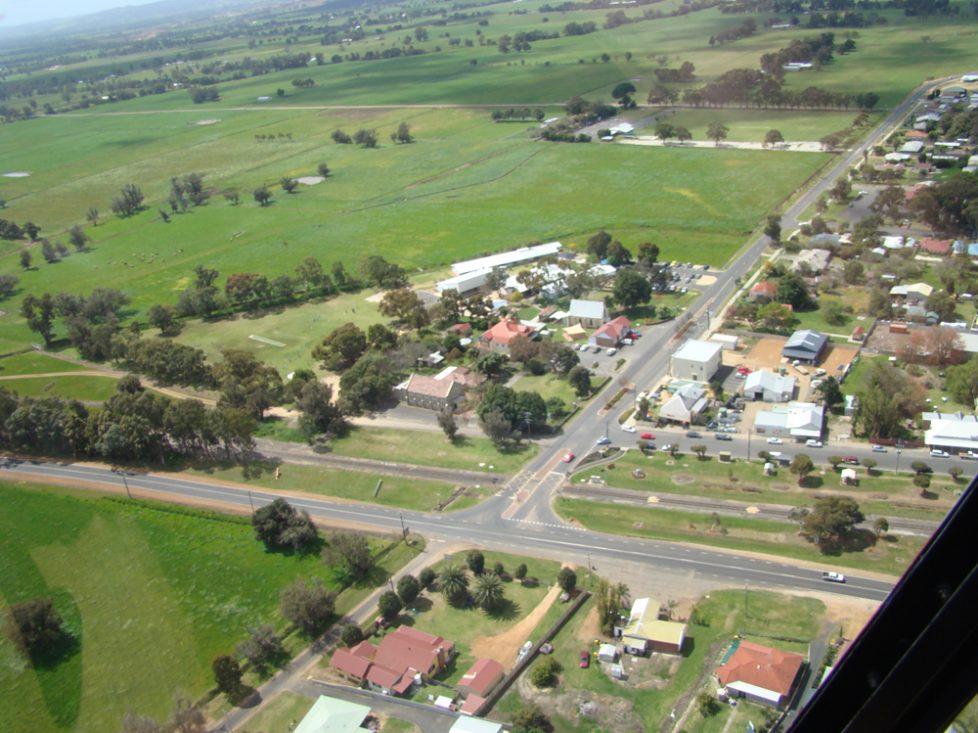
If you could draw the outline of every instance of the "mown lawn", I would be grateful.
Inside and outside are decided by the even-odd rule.
[[[875,542],[871,530],[858,531],[852,541],[841,549],[825,553],[799,536],[797,525],[745,517],[725,516],[714,518],[705,514],[660,509],[628,507],[585,500],[560,498],[554,506],[561,516],[575,520],[588,529],[605,533],[707,545],[782,556],[824,564],[829,556],[834,564],[893,575],[902,574],[924,544],[926,538],[904,535],[889,535]]]
[[[486,438],[459,436],[454,444],[450,444],[441,432],[430,431],[353,427],[346,436],[333,440],[330,444],[331,451],[340,455],[395,462],[499,473],[514,473],[527,461],[535,455],[538,449],[536,445],[525,443],[510,452],[501,452]]]
[[[0,359],[0,376],[13,375],[23,375],[79,371],[86,370],[84,366],[52,357],[36,351],[17,354]]]
[[[419,511],[432,511],[458,488],[450,483],[395,476],[380,476],[366,472],[353,471],[298,464],[260,464],[252,462],[246,468],[239,465],[189,463],[186,469],[187,473],[209,477],[257,487],[283,491],[294,491]],[[467,487],[463,496],[449,504],[445,511],[452,511],[474,505],[486,497],[491,490],[487,487]],[[275,477],[275,468],[279,468],[279,478]],[[380,490],[375,494],[380,482]]]
[[[537,376],[523,374],[514,385],[513,388],[519,391],[534,392],[538,394],[546,400],[555,397],[562,399],[568,406],[574,401],[578,399],[576,394],[566,379],[559,378],[552,374]]]
[[[294,556],[267,552],[255,541],[249,520],[156,503],[132,502],[64,489],[3,483],[0,487],[7,510],[0,517],[0,598],[5,605],[39,596],[51,597],[80,642],[79,651],[52,668],[34,669],[23,664],[5,637],[0,642],[0,716],[6,730],[39,733],[100,733],[116,730],[127,709],[161,718],[169,711],[175,693],[181,689],[195,699],[212,686],[211,660],[218,654],[229,653],[252,625],[263,623],[284,626],[277,612],[279,590],[298,577],[316,577],[329,587],[336,587],[329,570],[316,555]],[[388,561],[405,561],[398,550],[387,552],[387,542],[375,541],[372,547]],[[385,582],[389,569],[379,568],[373,581]],[[341,611],[351,603],[342,594],[337,605]],[[361,597],[370,589],[354,589]]]
[[[583,629],[589,613],[594,610],[594,600],[587,602],[554,639],[554,656],[563,668],[557,688],[532,702],[541,704],[550,715],[557,733],[612,731],[621,729],[602,716],[570,719],[555,713],[554,707],[561,707],[561,697],[575,690],[582,690],[599,702],[625,698],[646,729],[653,729],[675,709],[680,698],[695,689],[702,677],[705,668],[717,662],[734,635],[745,630],[759,642],[790,650],[792,645],[766,638],[778,636],[807,641],[815,637],[825,607],[820,601],[809,598],[792,597],[765,591],[749,591],[749,621],[744,622],[744,590],[722,590],[713,592],[696,602],[697,613],[704,623],[688,625],[684,652],[675,671],[664,668],[654,672],[645,671],[646,667],[672,657],[657,655],[652,659],[624,657],[623,663],[629,671],[629,679],[623,682],[613,681],[606,667],[593,660],[588,669],[580,669],[577,656],[581,650],[591,648],[591,639]],[[509,718],[529,702],[514,688],[509,691],[490,713],[490,717]]]
[[[773,476],[765,476],[761,463],[736,460],[731,463],[720,463],[712,457],[702,461],[692,454],[682,454],[672,461],[666,453],[656,453],[648,458],[635,449],[610,464],[581,469],[571,480],[578,484],[593,475],[601,476],[610,486],[654,493],[693,495],[740,501],[794,506],[811,505],[822,489],[846,493],[854,497],[866,513],[884,516],[903,516],[940,520],[955,500],[953,492],[960,487],[950,477],[934,473],[931,488],[941,496],[940,501],[919,502],[919,488],[915,487],[909,475],[875,470],[871,473],[863,467],[857,467],[858,485],[843,485],[840,472],[833,472],[830,465],[821,466],[824,472],[813,473],[810,479],[810,485],[819,484],[814,488],[799,487],[795,476],[783,467]],[[645,477],[636,477],[634,470],[643,472]]]
[[[36,376],[29,376],[22,379],[8,379],[0,380],[0,386],[18,394],[34,397],[58,397],[66,399],[97,402],[106,400],[116,392],[117,379],[113,377],[85,376],[62,376],[58,377]]]

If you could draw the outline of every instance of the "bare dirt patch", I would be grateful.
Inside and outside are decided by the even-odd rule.
[[[671,476],[671,481],[675,484],[680,486],[693,484],[696,480],[694,476],[687,474],[680,473],[676,473]]]
[[[592,606],[578,630],[576,638],[584,644],[590,644],[593,640],[601,637],[598,611],[596,606]]]
[[[708,275],[704,275],[699,277],[695,284],[701,286],[709,286],[715,284],[717,280],[716,276]]]
[[[517,687],[523,700],[536,704],[550,716],[556,714],[569,720],[592,720],[596,727],[599,720],[602,729],[624,732],[644,733],[645,729],[639,717],[632,708],[631,702],[621,697],[575,689],[561,690],[559,686],[554,689],[542,690],[534,687],[529,681],[529,675],[523,673],[518,680]],[[594,674],[602,674],[603,671],[595,669]]]
[[[841,373],[841,367],[851,362],[858,352],[857,348],[834,345],[830,345],[825,354],[820,366],[826,370],[829,375],[838,377]]]
[[[781,363],[781,353],[787,339],[782,337],[770,337],[760,339],[744,357],[744,363],[753,369],[758,369],[764,367],[771,369],[776,369]]]
[[[494,659],[506,668],[510,668],[514,663],[521,646],[529,639],[529,635],[539,623],[560,593],[560,586],[554,585],[533,611],[504,633],[486,637],[478,637],[471,645],[472,654],[477,657],[486,657]]]

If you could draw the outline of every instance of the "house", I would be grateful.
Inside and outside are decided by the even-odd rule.
[[[951,250],[952,241],[949,239],[941,239],[929,237],[923,237],[920,241],[919,246],[920,250],[932,254],[940,256],[945,256],[949,254]]]
[[[469,295],[475,292],[481,288],[487,283],[489,276],[492,272],[492,268],[485,268],[464,273],[436,282],[436,288],[439,294],[443,294],[450,291],[454,291],[461,295]]]
[[[537,319],[541,321],[547,321],[553,318],[558,311],[558,307],[554,305],[550,305],[541,309],[537,315]]]
[[[482,270],[491,270],[498,267],[505,268],[549,256],[556,256],[560,251],[562,247],[560,242],[549,243],[519,248],[511,251],[452,264],[452,271],[457,275]]]
[[[788,359],[813,364],[817,363],[828,342],[828,336],[813,330],[806,329],[795,331],[787,340],[782,350],[782,356]]]
[[[899,149],[899,152],[904,153],[908,153],[914,155],[918,154],[924,150],[925,145],[922,140],[909,140],[902,145]]]
[[[670,370],[671,375],[676,378],[704,382],[708,382],[717,371],[720,365],[722,347],[720,343],[689,339],[672,355]]]
[[[294,733],[361,733],[365,730],[362,724],[371,713],[370,706],[355,703],[327,696],[321,695],[311,708],[294,729]]]
[[[414,684],[444,668],[456,653],[453,642],[406,626],[400,626],[384,637],[377,646],[364,641],[349,649],[337,649],[330,661],[332,667],[359,684],[364,684],[370,689],[389,695],[400,695],[410,690]]]
[[[501,724],[492,721],[463,715],[456,719],[449,732],[450,733],[503,733],[504,729]]]
[[[922,141],[926,142],[929,138],[929,136],[925,131],[919,130],[908,130],[904,135],[905,139],[908,140]]]
[[[628,622],[621,630],[621,640],[626,653],[643,656],[653,652],[681,654],[687,628],[684,623],[658,619],[660,603],[649,598],[639,598],[634,601],[631,608]]]
[[[468,323],[458,323],[451,326],[447,329],[447,333],[455,335],[459,337],[466,337],[471,335],[472,331],[472,326]]]
[[[579,325],[588,329],[594,329],[598,328],[609,320],[607,307],[603,301],[597,301],[572,299],[563,323],[567,325]]]
[[[964,451],[978,451],[978,419],[973,415],[960,414],[943,415],[939,418],[930,420],[930,427],[925,433],[924,442],[929,448],[948,450],[955,452]]]
[[[709,338],[711,342],[720,343],[722,350],[736,350],[739,345],[739,337],[731,334],[721,334],[718,333],[713,335]]]
[[[591,345],[606,348],[611,348],[618,347],[630,331],[631,321],[624,316],[620,316],[606,323],[595,331],[588,340]]]
[[[779,650],[744,640],[737,640],[716,671],[717,682],[733,695],[746,698],[757,703],[783,707],[790,699],[805,660],[800,654]]]
[[[660,409],[659,414],[660,419],[687,425],[705,410],[708,404],[705,389],[700,385],[693,383],[688,383],[674,391],[670,399],[665,402]]]
[[[772,437],[790,437],[798,440],[815,439],[821,439],[825,414],[824,407],[813,403],[790,402],[786,405],[778,405],[767,411],[760,411],[755,415],[754,431],[759,434]]]
[[[789,402],[793,396],[795,387],[795,378],[788,376],[783,376],[766,369],[760,369],[747,375],[744,383],[743,392],[745,398],[769,402]]]
[[[572,342],[585,340],[587,337],[587,331],[580,325],[568,326],[563,331],[563,340]]]
[[[475,695],[485,698],[504,677],[504,668],[498,661],[488,658],[480,658],[467,670],[458,683],[457,687],[460,692],[466,695]]]
[[[796,271],[804,272],[808,271],[814,274],[822,274],[827,268],[832,255],[829,249],[807,249],[800,253],[796,259],[792,269]]]
[[[916,240],[911,237],[906,237],[899,235],[887,235],[883,237],[882,245],[885,250],[895,250],[909,248],[913,248],[916,244]]]
[[[929,284],[921,282],[910,284],[892,286],[889,292],[891,299],[895,299],[902,303],[914,305],[923,305],[933,292],[934,288]]]
[[[479,379],[470,369],[458,366],[450,366],[433,376],[413,374],[405,381],[395,387],[395,395],[407,404],[436,411],[447,409],[455,410],[464,398],[466,387],[477,386]]]
[[[765,280],[757,283],[750,289],[748,298],[754,302],[771,302],[775,297],[777,288],[774,282]]]
[[[480,347],[504,353],[508,351],[509,343],[515,336],[520,335],[530,338],[533,336],[533,329],[522,324],[511,318],[504,318],[483,333],[479,340]]]

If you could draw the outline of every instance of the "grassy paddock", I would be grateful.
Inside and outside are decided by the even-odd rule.
[[[297,464],[250,464],[246,467],[239,465],[200,464],[190,463],[187,473],[231,481],[257,487],[287,491],[297,491],[332,497],[419,511],[429,511],[452,494],[456,487],[449,483],[389,476],[380,477],[366,472],[350,471]],[[468,487],[462,497],[448,506],[448,511],[471,506],[485,498],[489,492],[488,488]],[[378,481],[382,481],[380,493],[374,496]],[[279,468],[280,478],[275,477],[275,468]]]
[[[42,374],[56,372],[71,372],[85,370],[84,366],[52,357],[36,351],[17,354],[0,359],[0,376]]]
[[[116,378],[112,377],[87,376],[33,377],[29,376],[22,379],[14,379],[0,380],[0,386],[18,394],[34,397],[59,397],[65,399],[93,402],[104,401],[116,393]]]
[[[817,141],[828,134],[848,127],[859,112],[855,110],[847,112],[820,112],[789,110],[691,109],[677,109],[673,114],[667,113],[660,115],[661,119],[678,126],[685,126],[692,134],[694,140],[707,140],[707,128],[713,122],[720,121],[728,127],[728,141],[763,142],[767,132],[772,129],[779,129],[787,142]],[[654,134],[654,124],[640,132],[644,134]],[[872,123],[878,122],[882,115],[872,115]]]
[[[4,605],[38,596],[50,596],[80,641],[80,652],[51,668],[33,669],[22,664],[6,639],[0,641],[0,716],[9,730],[45,733],[100,733],[117,730],[124,712],[129,709],[159,718],[166,716],[175,691],[183,690],[195,698],[212,685],[211,659],[228,651],[258,622],[282,626],[277,613],[278,591],[298,577],[317,577],[329,588],[335,587],[332,575],[317,555],[295,556],[267,552],[255,541],[248,520],[162,504],[123,501],[69,490],[7,484],[0,486],[8,510],[0,519],[0,554],[5,572],[0,575],[0,598]],[[367,587],[351,589],[337,601],[341,612],[371,590]],[[402,545],[384,555],[384,563],[404,562]],[[372,579],[382,583],[394,568],[380,567]],[[388,543],[371,541],[379,553]]]
[[[872,542],[872,532],[861,532],[850,545],[830,556],[799,537],[796,525],[742,517],[721,517],[716,527],[708,515],[677,511],[617,506],[584,500],[558,499],[555,509],[564,517],[575,520],[588,529],[608,533],[679,542],[687,542],[762,553],[821,563],[831,556],[833,563],[861,570],[868,570],[894,575],[901,574],[923,545],[926,538],[890,535],[878,542]]]

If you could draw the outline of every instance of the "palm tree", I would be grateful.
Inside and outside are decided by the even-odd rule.
[[[487,612],[491,612],[499,607],[504,595],[503,585],[498,575],[494,573],[485,573],[477,578],[475,587],[473,593],[473,601]]]
[[[468,578],[464,569],[455,565],[449,565],[444,568],[439,576],[439,582],[442,593],[450,605],[462,605],[467,597],[468,593]]]

